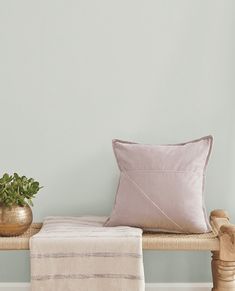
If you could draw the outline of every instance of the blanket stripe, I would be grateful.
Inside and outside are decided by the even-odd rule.
[[[60,274],[56,274],[54,275],[35,276],[32,277],[34,281],[35,280],[41,281],[53,279],[81,279],[100,278],[105,278],[118,279],[120,278],[130,280],[141,280],[143,279],[139,276],[137,276],[126,274],[72,274],[66,275]]]
[[[138,258],[142,258],[142,255],[135,253],[121,253],[103,252],[84,253],[79,253],[73,252],[71,253],[51,253],[37,254],[31,253],[30,257],[32,258],[30,259],[38,258],[36,259],[49,258],[61,258],[80,257],[127,257]]]

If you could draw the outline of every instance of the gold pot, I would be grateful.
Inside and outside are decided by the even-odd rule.
[[[17,236],[22,234],[28,229],[32,222],[33,218],[32,211],[29,205],[22,206],[16,205],[14,205],[10,207],[0,204],[0,236]]]

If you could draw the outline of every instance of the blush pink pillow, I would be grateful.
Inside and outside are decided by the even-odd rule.
[[[104,226],[114,226],[125,225],[160,231],[187,233],[202,233],[210,231],[210,227],[205,208],[203,194],[205,171],[210,154],[213,140],[211,135],[196,140],[184,143],[171,145],[156,145],[140,144],[118,140],[113,140],[113,148],[120,171],[120,179],[117,191],[115,203],[112,213],[106,222]]]

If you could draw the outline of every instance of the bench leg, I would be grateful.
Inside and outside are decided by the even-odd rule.
[[[212,252],[212,260],[211,264],[213,281],[213,286],[212,291],[235,291],[235,261],[224,261],[219,259],[219,252]]]

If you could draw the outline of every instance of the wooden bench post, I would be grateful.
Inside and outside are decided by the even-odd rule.
[[[211,224],[217,232],[220,243],[220,247],[219,251],[212,251],[212,262],[211,262],[213,282],[213,286],[212,291],[235,291],[235,225],[229,224],[229,217],[227,212],[222,210],[213,210],[210,216]]]

